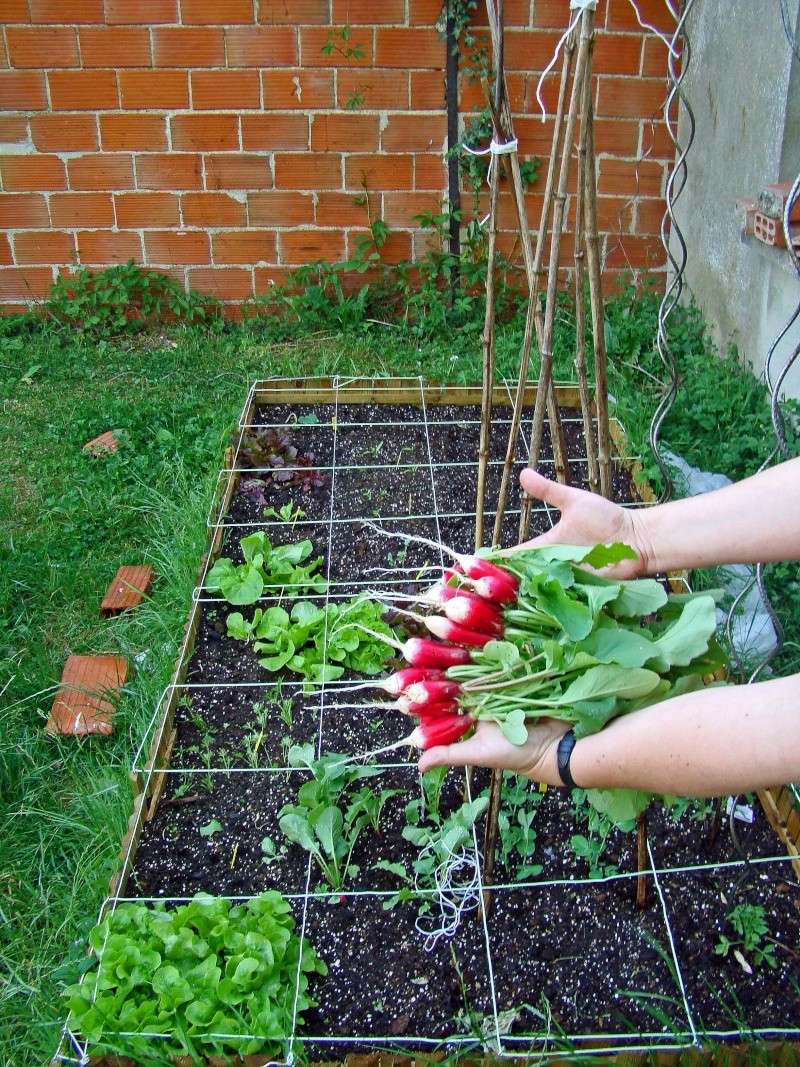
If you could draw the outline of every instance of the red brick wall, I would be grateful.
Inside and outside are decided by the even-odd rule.
[[[130,260],[168,271],[193,287],[233,302],[264,293],[293,267],[319,257],[334,260],[350,255],[367,222],[366,207],[353,203],[366,181],[373,208],[393,229],[383,255],[389,261],[411,257],[425,245],[413,215],[439,206],[447,184],[445,165],[444,43],[436,27],[442,0],[0,0],[0,305],[17,306],[44,297],[58,272],[80,264],[97,268]],[[659,118],[665,91],[665,48],[654,38],[645,39],[627,0],[599,0],[595,62],[600,191],[599,213],[606,270],[662,266],[664,256],[657,236],[669,146]],[[568,18],[568,0],[506,0],[508,80],[522,153],[547,157],[552,131],[537,115],[535,85]],[[670,20],[663,0],[639,0],[644,17],[663,27]],[[482,104],[480,87],[463,80],[461,111]],[[351,36],[329,55],[323,51],[332,29],[351,25]],[[532,223],[537,223],[542,179],[528,194]],[[546,83],[546,101],[553,108],[557,76]],[[511,213],[504,194],[500,219],[510,227]],[[354,93],[364,97],[356,111],[344,107]],[[514,250],[511,230],[501,237],[504,249]],[[357,46],[362,58],[342,54]]]

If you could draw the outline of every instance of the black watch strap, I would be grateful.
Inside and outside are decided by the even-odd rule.
[[[574,730],[571,729],[564,734],[559,743],[557,750],[557,768],[561,779],[564,785],[570,788],[578,788],[574,780],[570,771],[570,760],[576,741]]]

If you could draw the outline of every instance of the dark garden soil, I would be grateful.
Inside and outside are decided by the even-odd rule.
[[[374,1037],[423,1049],[411,1039],[495,1032],[485,926],[475,910],[466,914],[454,937],[439,939],[429,952],[415,925],[420,899],[385,906],[405,884],[398,874],[375,868],[380,860],[410,869],[418,850],[402,837],[408,802],[421,794],[414,756],[406,749],[390,753],[380,776],[360,782],[395,791],[386,802],[378,832],[365,828],[352,854],[355,872],[342,894],[327,894],[321,873],[299,846],[284,844],[277,818],[309,775],[285,770],[289,745],[312,741],[322,754],[365,752],[397,741],[409,731],[409,721],[396,713],[342,709],[338,705],[380,699],[379,690],[341,694],[347,678],[311,692],[289,671],[271,674],[260,666],[251,646],[226,637],[227,604],[204,593],[200,623],[175,724],[178,731],[166,787],[153,820],[145,824],[126,892],[133,896],[181,899],[201,890],[244,897],[272,888],[289,895],[300,920],[306,891],[305,933],[331,971],[313,986],[318,1006],[306,1015],[310,1059],[331,1059],[367,1046]],[[635,906],[634,868],[636,836],[612,830],[594,866],[607,880],[590,880],[590,865],[571,848],[572,836],[589,832],[567,791],[530,789],[525,806],[536,807],[534,855],[498,857],[488,931],[497,1009],[509,1035],[670,1033],[690,1029],[675,972],[663,907],[652,878],[644,911]],[[240,562],[240,537],[262,528],[276,545],[310,537],[336,600],[376,587],[415,593],[441,561],[437,548],[383,536],[374,529],[401,530],[469,551],[473,545],[478,410],[454,406],[430,407],[426,426],[417,407],[376,406],[277,406],[259,408],[256,421],[262,428],[291,421],[292,443],[322,469],[322,485],[285,485],[266,475],[267,507],[302,509],[293,526],[264,516],[264,504],[237,490],[225,518],[225,554]],[[757,865],[659,876],[692,1017],[699,1028],[793,1026],[800,1017],[800,894],[787,864]],[[783,851],[757,805],[753,825],[735,822],[735,838],[713,808],[694,805],[679,818],[658,808],[649,814],[649,841],[657,870],[780,855]],[[779,967],[763,964],[749,976],[735,959],[713,953],[730,910],[740,902],[764,905]],[[486,522],[493,522],[511,408],[497,408],[492,429]],[[587,481],[582,426],[577,412],[569,411],[564,424],[574,484]],[[525,465],[527,426],[519,438],[503,543],[516,544],[519,506],[518,473]],[[444,816],[463,803],[464,774],[451,770],[442,789],[441,810]],[[628,472],[614,470],[615,499],[633,500]],[[470,782],[473,797],[488,786],[488,772],[476,772]],[[548,514],[535,512],[532,533],[550,528]],[[518,886],[522,862],[542,867]],[[553,473],[547,441],[540,469]],[[325,1045],[324,1037],[364,1039]],[[293,599],[273,599],[290,610]]]

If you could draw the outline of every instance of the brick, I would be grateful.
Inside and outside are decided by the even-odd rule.
[[[436,0],[409,0],[409,21],[412,26],[430,26],[435,25],[442,15],[442,5]]]
[[[648,35],[644,40],[644,44],[641,73],[646,77],[657,77],[663,80],[668,77],[668,52],[666,47],[660,39]]]
[[[362,194],[322,191],[317,194],[316,221],[318,225],[341,228],[350,226],[363,227],[369,218],[366,202],[362,202]],[[374,218],[380,215],[380,195],[372,193],[369,198],[371,215]]]
[[[412,187],[413,155],[351,155],[346,158],[345,169],[345,187],[351,189],[361,189],[365,183],[368,189],[407,189]]]
[[[225,65],[225,44],[223,30],[219,28],[171,27],[160,27],[152,30],[153,44],[153,61],[155,66],[172,67],[216,67]]]
[[[642,138],[641,155],[655,159],[672,161],[675,157],[675,149],[665,124],[661,119],[653,119],[642,123]]]
[[[0,270],[0,302],[40,300],[48,296],[53,282],[52,268],[9,268]]]
[[[372,0],[333,0],[332,22],[348,25],[365,24],[401,24],[405,22],[405,0],[382,0],[381,4]],[[441,4],[439,10],[441,14]]]
[[[230,232],[217,233],[213,234],[213,262],[218,265],[228,265],[265,263],[276,262],[276,239],[274,231],[266,230],[242,230]]]
[[[267,24],[286,24],[293,25],[326,24],[330,21],[329,8],[329,0],[260,0],[259,11],[259,22]]]
[[[125,151],[134,150],[157,151],[167,149],[166,122],[164,116],[148,114],[123,114],[103,115],[99,118],[102,151]]]
[[[642,236],[623,235],[610,237],[608,241],[605,261],[605,265],[611,268],[618,267],[659,269],[664,266],[665,254],[660,239],[654,236]]]
[[[643,21],[662,31],[671,32],[675,30],[675,23],[664,0],[637,0],[637,6]],[[620,30],[641,30],[636,14],[628,0],[608,0],[608,10],[606,20],[606,24],[609,29]]]
[[[405,69],[412,63],[415,68],[445,69],[445,43],[436,29],[393,28],[376,30],[375,65],[381,67],[393,67]]]
[[[71,736],[93,734],[109,735],[112,731],[112,722],[119,691],[127,679],[129,666],[126,658],[112,655],[90,656],[71,656],[67,659],[60,682],[44,731],[51,736],[57,734]]]
[[[283,285],[289,282],[292,271],[287,268],[273,265],[267,268],[256,268],[253,272],[255,293],[257,297],[269,296],[276,285]]]
[[[377,151],[379,142],[379,120],[377,115],[342,114],[316,116],[311,127],[311,148],[315,151]]]
[[[0,174],[3,190],[7,192],[14,192],[60,190],[66,188],[66,178],[64,164],[57,156],[47,155],[0,157]]]
[[[597,104],[597,114],[601,116],[642,117],[651,117],[661,112],[668,93],[667,87],[663,80],[637,78],[633,79],[602,77],[599,81]]]
[[[246,300],[253,297],[253,280],[252,271],[238,268],[226,269],[203,268],[189,271],[188,277],[190,287],[194,290],[216,298],[221,301],[230,300]]]
[[[75,254],[74,241],[72,235],[51,230],[43,231],[26,231],[15,235],[14,240],[15,261],[19,265],[61,264],[74,263]]]
[[[396,264],[410,260],[412,256],[412,239],[410,233],[392,232],[380,248],[376,250],[382,263]],[[349,230],[348,235],[348,253],[351,257],[358,252],[360,239],[368,238],[372,244],[371,236],[368,230]]]
[[[273,183],[268,160],[259,155],[234,154],[236,155],[212,155],[206,157],[206,189],[211,190],[242,189],[260,189],[271,188]]]
[[[0,71],[0,110],[11,111],[21,111],[44,110],[48,107],[45,79],[43,74],[35,72]]]
[[[7,27],[6,34],[9,60],[12,66],[26,68],[48,68],[77,67],[79,63],[77,36],[75,28],[64,28],[32,27]]]
[[[504,22],[506,26],[527,26],[530,20],[531,10],[531,0],[507,0],[504,4]],[[488,19],[482,4],[472,14],[471,21],[473,25],[488,25]],[[417,8],[431,7],[431,0],[410,0],[411,4],[412,17]],[[538,6],[534,0],[534,7]],[[436,21],[435,17],[432,21]]]
[[[298,61],[296,37],[294,29],[287,27],[253,27],[226,29],[227,61],[229,67],[284,67],[296,65]]]
[[[105,617],[116,615],[140,604],[149,591],[153,580],[153,567],[145,566],[121,566],[116,573],[107,589],[100,606],[100,614]]]
[[[128,155],[87,154],[79,157],[69,159],[67,163],[70,187],[73,190],[106,190],[129,189],[134,188],[134,179],[132,157]]]
[[[32,23],[55,23],[59,24],[94,23],[103,23],[104,19],[103,0],[30,0],[31,19]]]
[[[97,111],[117,108],[119,103],[116,76],[113,70],[96,71],[52,72],[48,74],[51,103],[54,110],[82,110]]]
[[[283,115],[260,114],[242,116],[242,142],[244,150],[300,150],[307,151],[309,147],[309,121],[306,115],[299,114]]]
[[[208,233],[196,231],[188,232],[167,231],[161,232],[154,231],[144,233],[144,244],[148,264],[163,265],[203,265],[210,263],[210,242]]]
[[[253,23],[255,18],[254,0],[182,0],[181,7],[181,19],[184,25],[196,24],[201,25],[227,25]]]
[[[8,69],[10,66],[5,40],[2,34],[0,34],[0,68]]]
[[[78,232],[78,250],[81,264],[107,265],[125,263],[131,260],[137,263],[143,263],[140,236],[135,233],[122,231],[112,232],[101,230]]]
[[[247,209],[245,203],[225,193],[213,193],[201,192],[184,194],[181,199],[182,213],[184,225],[205,227],[244,226],[247,222]]]
[[[95,193],[63,193],[50,196],[50,210],[53,226],[67,228],[113,226],[115,222],[113,201],[111,194]]]
[[[300,32],[300,61],[304,67],[370,67],[373,63],[373,47],[372,32],[361,28],[354,29],[348,41],[342,40],[339,35],[344,27],[332,26],[302,28]]]
[[[389,116],[388,121],[381,133],[381,150],[388,151],[430,152],[444,149],[447,135],[447,121],[445,115],[426,116],[394,114]]]
[[[552,146],[554,119],[549,117],[544,124],[539,118],[528,117],[515,118],[515,132],[519,142],[519,149],[520,155],[537,155],[548,159]]]
[[[5,266],[9,266],[13,264],[13,258],[11,249],[10,238],[4,234],[0,234],[0,265]]]
[[[285,264],[303,264],[320,260],[331,262],[343,259],[345,254],[344,237],[343,233],[327,230],[284,231],[280,236],[281,252],[281,262]]]
[[[177,150],[203,150],[218,151],[239,149],[239,115],[201,114],[189,114],[171,117],[171,139],[172,147]]]
[[[542,29],[533,30],[511,30],[506,34],[505,51],[505,59],[508,69],[519,71],[543,70],[552,58],[560,33]],[[560,70],[560,60],[556,65],[551,79],[557,86]]]
[[[570,14],[563,0],[534,0],[533,9],[533,24],[538,27],[551,27],[563,32],[566,28]],[[601,14],[596,19],[597,25],[603,25]]]
[[[182,153],[139,155],[136,161],[137,185],[139,189],[165,190],[192,189],[202,189],[202,175],[201,158],[198,154]]]
[[[31,120],[31,136],[34,144],[39,151],[68,152],[77,151],[96,150],[98,146],[97,124],[95,116],[83,114],[48,114],[35,116]]]
[[[260,83],[258,70],[238,71],[195,71],[191,73],[192,93],[192,105],[195,110],[246,109],[254,109],[260,107]]]
[[[278,109],[285,110],[298,108],[306,111],[318,108],[334,108],[334,73],[329,70],[304,70],[296,68],[286,70],[262,71],[263,101],[264,109]],[[346,73],[342,71],[338,73],[340,78]]]
[[[595,119],[594,130],[595,149],[597,153],[608,153],[626,156],[634,156],[638,153],[639,131],[639,122],[616,119]]]
[[[248,196],[248,208],[250,224],[258,226],[279,226],[283,227],[312,224],[316,220],[313,195],[294,192],[271,191],[262,193],[253,193]],[[337,225],[345,225],[344,220],[340,220]],[[320,197],[331,194],[319,193]]]
[[[177,0],[105,0],[106,14],[106,22],[110,25],[138,24],[149,25],[161,23],[173,23],[178,21]]]
[[[0,145],[26,145],[29,140],[29,123],[27,118],[5,114],[0,114]]]
[[[446,106],[446,85],[444,71],[413,71],[410,75],[410,105],[412,110],[443,110]],[[464,109],[463,102],[460,108]]]
[[[179,226],[179,199],[177,195],[165,193],[136,193],[116,195],[114,199],[117,224],[120,228],[149,228],[155,226]]]
[[[420,190],[440,190],[447,187],[447,167],[446,162],[441,155],[418,154],[414,158],[414,188]]]
[[[337,75],[337,102],[340,109],[346,108],[349,100],[364,99],[359,110],[395,110],[409,107],[409,75],[407,71],[371,69],[366,71],[352,70],[338,70]]]
[[[619,74],[638,75],[640,70],[643,39],[640,34],[599,34],[595,42],[593,58],[593,69],[595,74]],[[658,71],[662,78],[666,72]],[[662,45],[662,50],[666,51]]]
[[[29,6],[27,0],[0,0],[0,24],[25,23],[30,22],[30,17]]]
[[[337,154],[309,153],[275,154],[275,187],[293,189],[332,189],[341,188],[342,182],[341,157]]]
[[[635,232],[642,234],[659,234],[666,204],[660,199],[639,199],[636,204],[636,218]]]
[[[105,68],[114,67],[131,68],[152,66],[149,29],[137,27],[103,27],[101,28],[81,28],[80,33],[81,57],[83,66],[89,68],[96,67]]]
[[[48,226],[50,222],[47,202],[43,195],[32,194],[0,194],[0,228],[7,229],[16,229]]]
[[[189,77],[186,71],[119,71],[121,103],[123,108],[135,110],[158,109],[180,109],[189,107]]]
[[[419,228],[420,223],[415,216],[425,213],[439,214],[441,210],[441,196],[435,193],[420,193],[404,192],[402,193],[388,193],[384,194],[383,213],[384,221],[392,228]]]
[[[658,197],[662,196],[663,170],[660,164],[651,160],[623,160],[604,158],[600,160],[598,190],[606,194],[632,195]]]
[[[99,457],[105,454],[116,452],[118,450],[120,441],[113,431],[106,431],[87,442],[83,447],[83,451],[88,453],[95,457]]]

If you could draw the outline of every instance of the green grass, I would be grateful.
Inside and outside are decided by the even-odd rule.
[[[163,333],[94,342],[64,328],[0,329],[0,444],[6,465],[0,495],[0,853],[0,1062],[17,1066],[44,1062],[56,1045],[61,1018],[59,989],[79,972],[84,940],[103,899],[130,809],[128,765],[172,668],[206,536],[205,516],[226,439],[253,377],[313,374],[418,374],[461,382],[480,378],[480,302],[455,328],[442,313],[440,327],[368,326],[363,312],[316,309],[313,335],[266,320],[247,326],[174,327]],[[713,364],[700,320],[691,312],[681,317],[673,336],[686,386],[678,409],[665,428],[665,438],[692,461],[739,477],[758,467],[769,434],[765,394],[733,360]],[[67,654],[118,650],[139,658],[109,739],[58,741],[42,736],[54,685]],[[634,301],[631,294],[609,305],[607,335],[614,364],[610,387],[635,446],[643,449],[650,415],[658,395],[659,362],[652,349],[657,300],[651,295]],[[119,564],[151,562],[159,578],[147,604],[115,621],[99,619],[98,601]],[[511,314],[497,336],[498,372],[515,378],[521,327],[519,316]],[[115,456],[95,461],[81,451],[84,441],[108,429],[120,430],[124,445]],[[556,372],[569,378],[572,325],[567,303],[558,314]],[[780,605],[787,618],[800,616],[797,568],[780,568]],[[289,343],[275,343],[275,336],[296,335]],[[349,329],[330,334],[345,318]]]

